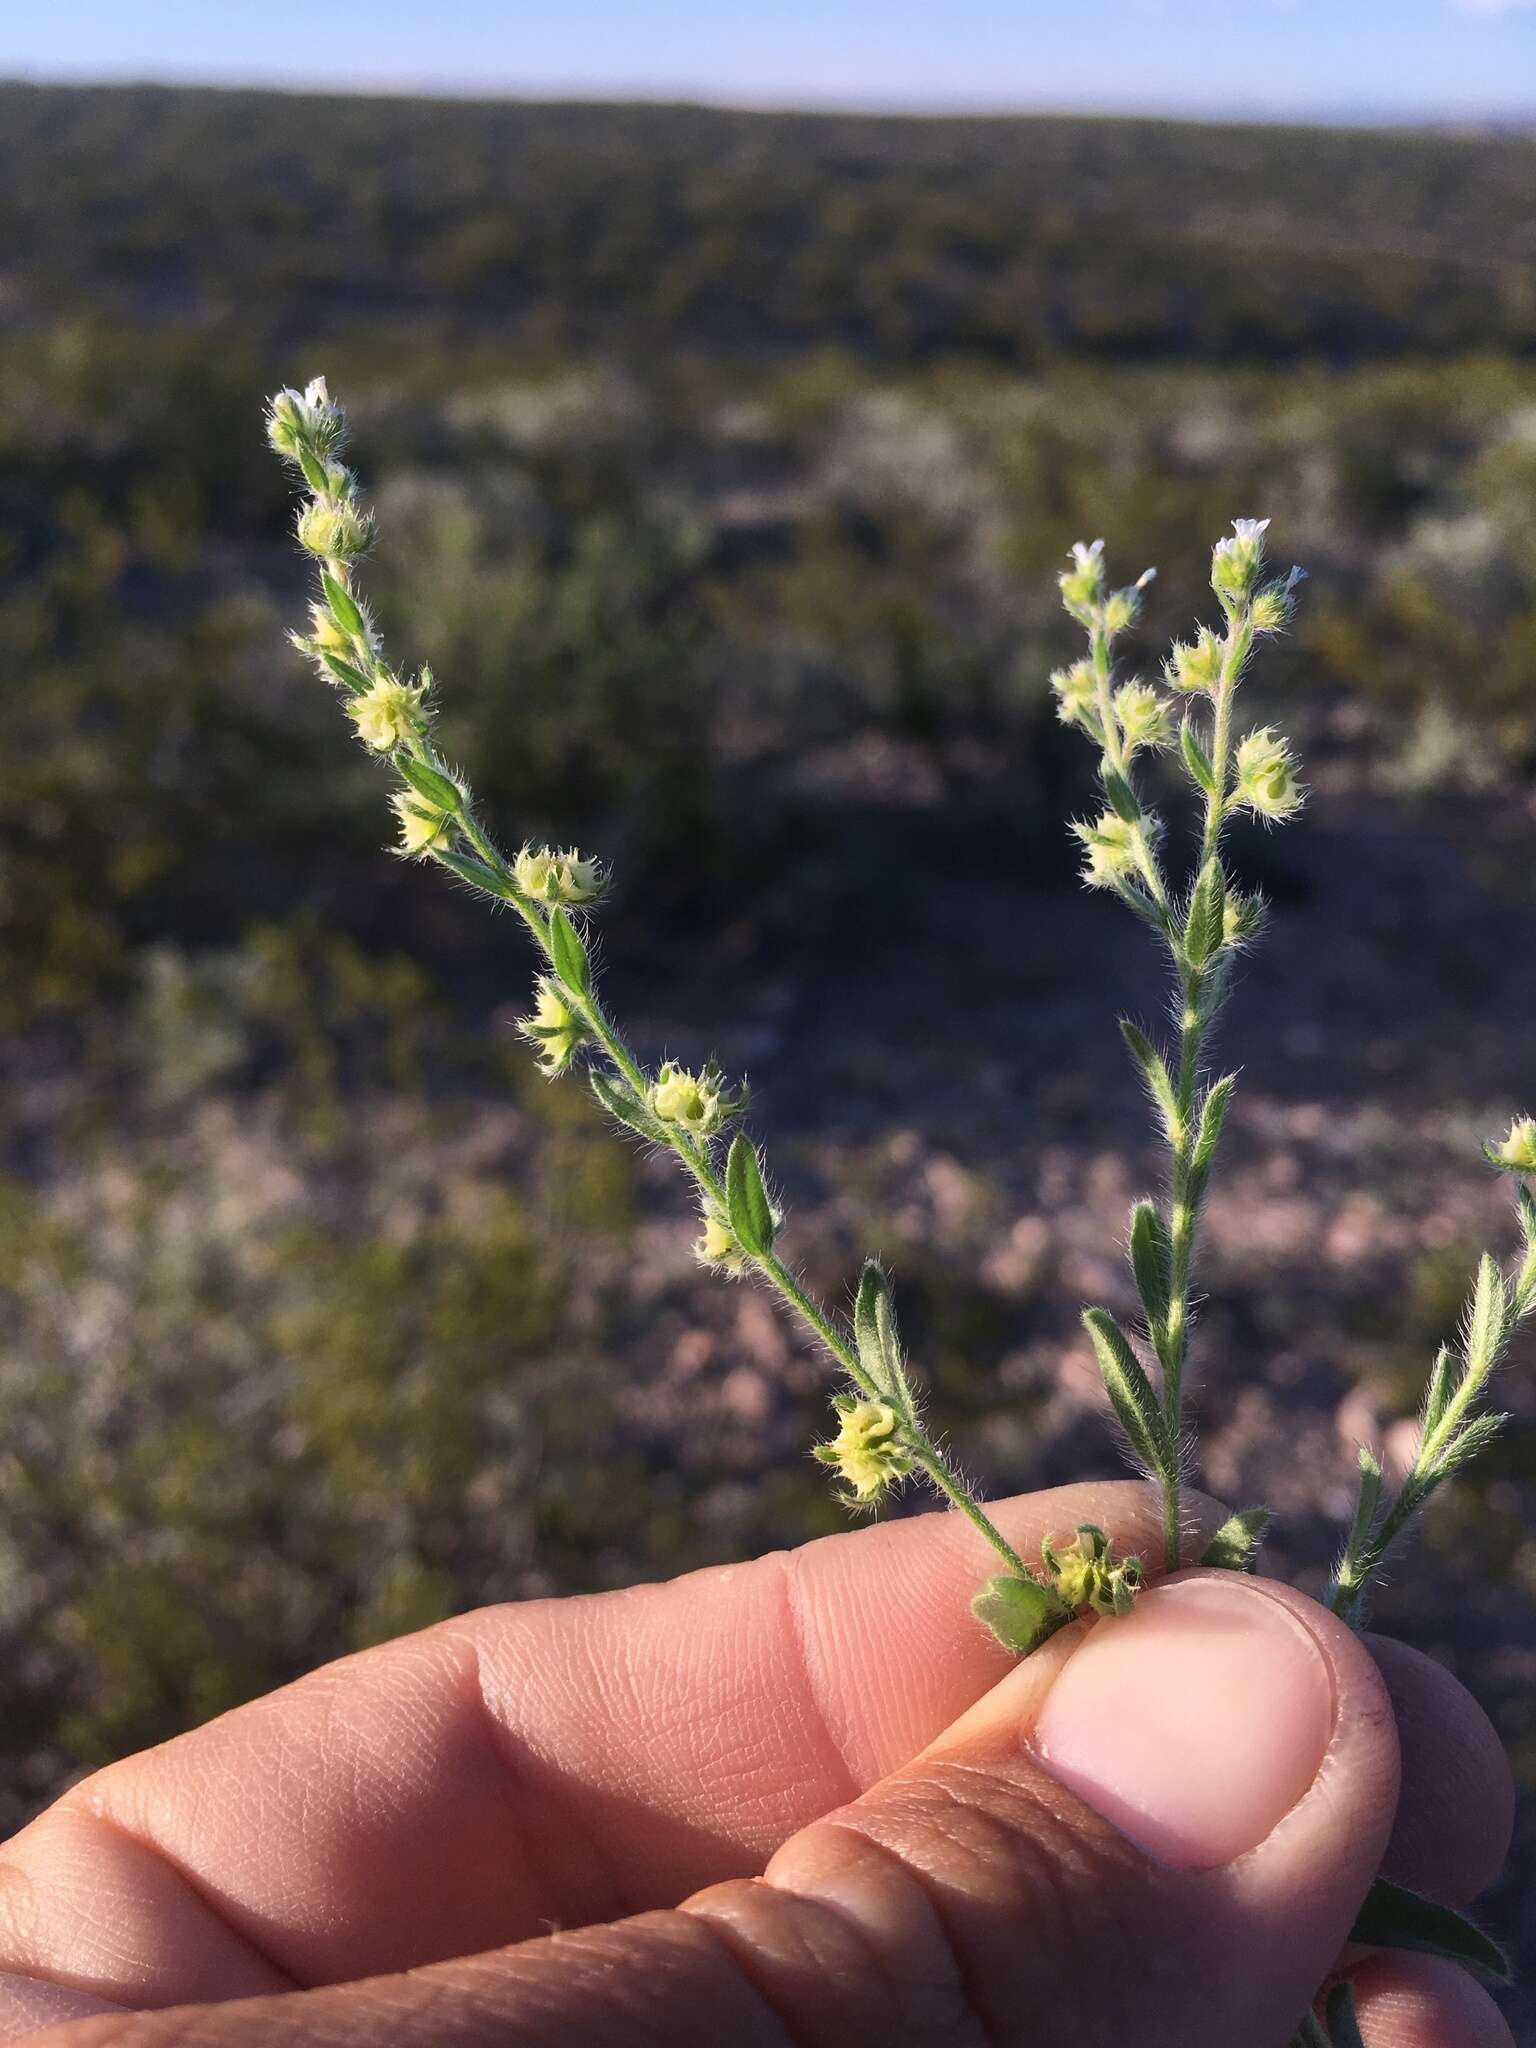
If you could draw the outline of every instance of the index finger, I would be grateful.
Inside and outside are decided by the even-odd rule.
[[[0,1969],[20,1970],[136,2007],[196,2002],[367,1976],[500,1946],[546,1930],[665,1906],[712,1882],[759,1871],[784,1837],[909,1759],[997,1680],[1010,1659],[970,1618],[967,1601],[987,1571],[986,1553],[961,1517],[939,1513],[823,1539],[802,1549],[627,1592],[488,1609],[344,1660],[83,1783],[0,1851]],[[1026,1556],[1085,1520],[1107,1527],[1121,1550],[1159,1550],[1159,1502],[1145,1485],[1108,1483],[1053,1490],[999,1505],[996,1520]],[[1220,1512],[1196,1500],[1192,1512],[1210,1527]]]

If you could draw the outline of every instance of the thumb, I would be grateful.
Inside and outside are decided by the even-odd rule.
[[[1143,1592],[1131,1617],[1068,1629],[1016,1669],[912,1763],[786,1841],[761,1878],[722,1883],[664,1910],[390,1978],[177,2011],[83,2020],[46,2035],[47,2048],[533,2048],[600,2040],[609,2048],[849,2048],[849,2044],[989,2044],[989,2048],[1271,2048],[1288,2038],[1338,1954],[1384,1849],[1397,1798],[1398,1743],[1384,1685],[1370,1656],[1340,1623],[1305,1598],[1265,1581],[1189,1573]]]
[[[861,2040],[1026,2042],[1033,2048],[1132,2041],[1142,2048],[1258,2048],[1287,2039],[1340,1951],[1384,1849],[1397,1801],[1398,1745],[1386,1692],[1371,1658],[1343,1625],[1307,1599],[1272,1584],[1229,1574],[1187,1575],[1144,1593],[1130,1618],[1069,1630],[1015,1670],[913,1763],[789,1840],[758,1882],[718,1885],[683,1908],[713,1924],[805,2047]]]

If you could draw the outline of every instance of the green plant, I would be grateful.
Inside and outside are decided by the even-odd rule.
[[[759,1148],[742,1128],[749,1094],[716,1067],[646,1066],[624,1038],[599,997],[586,927],[607,880],[599,863],[575,850],[529,845],[509,856],[490,837],[465,776],[451,768],[435,740],[435,686],[429,670],[411,680],[392,669],[353,578],[373,539],[373,520],[340,456],[347,424],[322,379],[271,401],[268,438],[305,480],[296,536],[316,563],[320,589],[298,647],[335,686],[363,745],[393,768],[400,854],[439,863],[475,892],[517,912],[544,963],[523,1032],[551,1078],[584,1064],[593,1094],[620,1127],[675,1156],[699,1200],[698,1259],[732,1278],[750,1273],[766,1282],[828,1352],[849,1384],[832,1397],[839,1428],[814,1454],[841,1476],[850,1504],[870,1508],[905,1478],[922,1476],[972,1522],[1004,1567],[976,1596],[975,1612],[1006,1646],[1023,1655],[1077,1614],[1125,1614],[1141,1586],[1141,1560],[1115,1556],[1105,1531],[1085,1526],[1029,1563],[1007,1541],[928,1425],[903,1349],[888,1281],[878,1262],[866,1261],[847,1326],[812,1297],[778,1248],[782,1221]],[[1152,571],[1124,589],[1108,585],[1101,542],[1077,545],[1059,583],[1065,608],[1088,635],[1088,655],[1052,677],[1061,716],[1097,746],[1103,809],[1073,828],[1085,852],[1085,881],[1115,893],[1168,950],[1178,1042],[1168,1056],[1129,1018],[1120,1028],[1154,1105],[1170,1157],[1166,1198],[1135,1203],[1129,1225],[1130,1260],[1157,1384],[1129,1334],[1101,1307],[1083,1315],[1108,1396],[1133,1459],[1161,1489],[1166,1568],[1183,1561],[1182,1478],[1191,1455],[1183,1414],[1198,1225],[1235,1077],[1208,1078],[1205,1060],[1237,959],[1262,930],[1264,905],[1233,882],[1224,853],[1227,828],[1240,812],[1270,824],[1292,817],[1304,800],[1288,742],[1270,726],[1237,733],[1237,695],[1256,643],[1289,624],[1302,571],[1265,578],[1265,520],[1239,520],[1213,550],[1211,580],[1223,622],[1175,645],[1163,674],[1170,693],[1116,676],[1115,645],[1136,622]],[[1512,1278],[1482,1257],[1457,1352],[1442,1348],[1429,1377],[1416,1460],[1386,1505],[1380,1461],[1361,1449],[1358,1504],[1331,1589],[1335,1611],[1355,1621],[1393,1548],[1440,1484],[1487,1445],[1504,1421],[1479,1405],[1516,1325],[1536,1308],[1536,1204],[1521,1181],[1518,1199],[1525,1253]],[[1369,1901],[1375,1942],[1428,1946],[1486,1966],[1488,1945],[1463,1922],[1379,1885]],[[1162,749],[1176,755],[1200,816],[1186,882],[1167,863],[1162,822],[1138,791],[1138,761]],[[1201,1556],[1208,1567],[1250,1570],[1269,1515],[1254,1507],[1234,1514]],[[1536,1120],[1518,1119],[1489,1161],[1518,1176],[1536,1174]],[[1354,2026],[1347,1990],[1330,2005],[1329,2028],[1342,2045]]]

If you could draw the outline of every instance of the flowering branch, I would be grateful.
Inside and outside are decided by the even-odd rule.
[[[602,1109],[621,1126],[673,1154],[699,1196],[701,1233],[694,1248],[700,1262],[730,1277],[752,1272],[769,1286],[835,1360],[855,1391],[837,1395],[838,1434],[816,1454],[839,1471],[852,1504],[872,1507],[895,1483],[918,1472],[970,1520],[1001,1560],[1011,1581],[1033,1588],[1044,1611],[1066,1607],[1005,1539],[924,1423],[897,1334],[888,1283],[874,1260],[864,1267],[852,1329],[845,1329],[811,1296],[776,1248],[783,1215],[767,1194],[760,1152],[738,1126],[749,1101],[745,1085],[733,1092],[713,1062],[696,1073],[667,1061],[651,1074],[627,1043],[600,1001],[583,926],[607,881],[599,864],[576,851],[527,846],[509,859],[482,825],[469,783],[439,755],[433,737],[435,686],[429,669],[410,682],[389,667],[371,613],[355,587],[355,569],[375,538],[372,515],[362,506],[355,477],[340,461],[347,421],[321,379],[302,392],[284,389],[270,403],[267,426],[272,447],[300,473],[309,493],[296,518],[297,539],[316,564],[318,587],[307,633],[290,637],[335,687],[362,743],[399,776],[392,797],[402,855],[443,865],[476,893],[517,911],[546,969],[537,977],[533,1009],[518,1026],[550,1078],[583,1064]]]
[[[1181,1556],[1182,1402],[1191,1317],[1191,1276],[1200,1211],[1235,1076],[1206,1082],[1203,1061],[1208,1039],[1229,991],[1232,962],[1262,927],[1263,905],[1231,885],[1221,857],[1223,830],[1238,810],[1272,823],[1293,815],[1303,800],[1289,748],[1270,728],[1255,729],[1232,748],[1233,701],[1255,641],[1287,625],[1302,572],[1261,583],[1266,521],[1241,520],[1213,552],[1211,580],[1226,619],[1222,636],[1202,626],[1192,644],[1176,644],[1164,672],[1168,686],[1193,700],[1177,731],[1179,757],[1203,812],[1193,884],[1177,898],[1161,865],[1162,824],[1137,793],[1134,763],[1140,754],[1174,746],[1172,704],[1143,682],[1114,683],[1114,644],[1137,619],[1152,569],[1126,589],[1107,588],[1102,541],[1074,546],[1072,567],[1059,578],[1064,606],[1088,634],[1089,656],[1051,677],[1063,721],[1080,727],[1098,747],[1105,807],[1097,817],[1072,826],[1085,851],[1084,881],[1111,890],[1165,941],[1176,985],[1177,1048],[1170,1059],[1128,1018],[1120,1029],[1151,1096],[1171,1157],[1166,1201],[1139,1200],[1130,1218],[1130,1261],[1162,1387],[1156,1392],[1135,1348],[1108,1310],[1089,1309],[1084,1318],[1112,1404],[1134,1456],[1163,1489],[1166,1564],[1175,1569]],[[1263,1524],[1256,1510],[1222,1531],[1223,1563],[1250,1557]]]

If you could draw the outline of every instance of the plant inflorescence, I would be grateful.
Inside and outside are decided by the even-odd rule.
[[[1116,1556],[1106,1533],[1086,1524],[1028,1561],[1007,1541],[928,1424],[901,1340],[888,1278],[877,1260],[866,1260],[848,1318],[816,1301],[780,1249],[781,1213],[761,1149],[744,1128],[749,1092],[711,1063],[694,1072],[668,1060],[650,1067],[623,1037],[599,995],[588,932],[608,879],[599,862],[576,850],[528,844],[509,855],[494,841],[465,779],[435,742],[436,690],[430,670],[408,679],[391,667],[355,576],[375,529],[342,454],[347,422],[321,379],[270,401],[268,438],[307,486],[295,529],[319,579],[307,631],[292,638],[339,695],[360,742],[392,771],[399,854],[434,863],[523,920],[540,960],[531,1009],[519,1027],[550,1078],[582,1069],[599,1105],[620,1127],[673,1156],[698,1201],[697,1259],[730,1279],[750,1274],[767,1285],[831,1358],[843,1383],[833,1397],[836,1431],[814,1454],[836,1472],[849,1505],[868,1509],[908,1478],[924,1479],[970,1520],[1002,1565],[975,1598],[974,1612],[1010,1649],[1023,1654],[1075,1615],[1127,1613],[1142,1583],[1141,1559]],[[1208,1053],[1239,959],[1263,931],[1265,904],[1229,872],[1226,837],[1238,816],[1278,825],[1300,811],[1305,797],[1288,740],[1271,726],[1241,729],[1239,691],[1257,647],[1290,623],[1302,570],[1274,576],[1265,566],[1266,520],[1240,519],[1212,551],[1210,578],[1221,618],[1173,646],[1158,685],[1118,674],[1116,646],[1137,622],[1151,569],[1129,587],[1109,584],[1101,541],[1075,545],[1059,585],[1066,610],[1087,635],[1086,655],[1051,677],[1060,715],[1097,749],[1100,798],[1095,814],[1074,824],[1088,886],[1114,893],[1157,939],[1170,966],[1171,1038],[1122,1018],[1120,1032],[1143,1081],[1169,1157],[1165,1190],[1132,1206],[1127,1243],[1142,1325],[1131,1333],[1105,1308],[1089,1307],[1083,1320],[1128,1453],[1161,1490],[1165,1568],[1182,1563],[1187,1535],[1181,1495],[1192,1452],[1185,1402],[1200,1218],[1236,1077],[1209,1074]],[[1523,1250],[1511,1274],[1485,1254],[1477,1268],[1458,1344],[1441,1349],[1428,1376],[1416,1456],[1389,1499],[1378,1455],[1360,1448],[1358,1505],[1331,1583],[1334,1610],[1357,1622],[1391,1552],[1441,1483],[1484,1449],[1506,1419],[1481,1405],[1514,1330],[1536,1307],[1536,1121],[1520,1118],[1487,1157],[1515,1177]],[[1401,1938],[1487,1966],[1488,1944],[1453,1916],[1377,1886],[1374,1940]],[[1194,829],[1181,859],[1142,789],[1146,761],[1164,753],[1190,795]],[[1207,1566],[1250,1570],[1269,1515],[1253,1507],[1233,1514],[1202,1554]],[[1342,2044],[1353,2024],[1346,1994],[1330,2005],[1329,2026]]]

